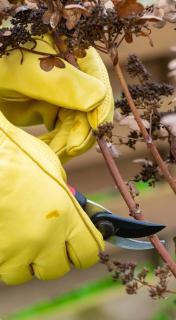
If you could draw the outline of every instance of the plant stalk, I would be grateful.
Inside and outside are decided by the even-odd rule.
[[[156,161],[165,178],[174,192],[175,194],[176,192],[176,183],[175,181],[169,172],[167,167],[165,163],[162,159],[156,147],[153,142],[151,137],[144,126],[139,113],[135,105],[131,95],[128,88],[127,84],[120,66],[118,61],[118,63],[117,64],[113,65],[122,88],[135,119],[138,125],[146,143],[148,148],[152,154]],[[116,52],[112,51],[110,52],[111,56],[112,62],[114,62],[114,57],[118,56],[117,55]]]
[[[135,219],[140,220],[144,220],[144,216],[142,215],[140,210],[138,206],[135,202],[130,193],[128,188],[123,179],[121,175],[117,165],[114,160],[107,146],[106,141],[102,138],[98,138],[97,141],[101,150],[102,154],[104,158],[108,168],[114,180],[116,185],[119,190],[129,209],[130,213]],[[171,257],[166,249],[160,241],[157,235],[153,235],[149,237],[149,239],[155,248],[162,259],[168,266],[170,270],[176,279],[176,264],[172,258]]]

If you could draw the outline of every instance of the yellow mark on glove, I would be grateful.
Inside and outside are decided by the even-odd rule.
[[[53,210],[55,211],[49,212],[46,216],[47,220],[48,219],[52,218],[57,217],[60,215],[57,210]]]

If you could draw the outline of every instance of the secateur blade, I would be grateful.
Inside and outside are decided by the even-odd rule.
[[[146,241],[133,239],[120,237],[116,236],[112,236],[108,238],[107,241],[117,247],[124,248],[122,249],[135,250],[149,250],[154,248],[154,247],[150,241]],[[163,244],[165,244],[165,240],[161,240],[159,241]]]
[[[135,220],[131,218],[124,218],[114,214],[110,214],[109,212],[99,212],[99,213],[93,216],[92,219],[93,223],[97,226],[101,224],[107,227],[111,225],[113,226],[113,232],[111,231],[109,235],[114,235],[126,238],[138,238],[152,235],[160,231],[165,227],[164,225],[152,223],[147,221],[143,221]],[[108,231],[107,234],[106,238],[108,238]]]

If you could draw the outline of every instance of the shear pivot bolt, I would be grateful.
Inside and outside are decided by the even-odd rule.
[[[110,221],[104,220],[100,220],[102,221],[98,221],[96,224],[96,228],[100,231],[103,236],[104,239],[106,239],[111,236],[115,233],[115,229],[113,225]]]

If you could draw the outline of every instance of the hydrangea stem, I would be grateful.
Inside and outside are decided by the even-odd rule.
[[[144,216],[142,215],[138,206],[135,202],[130,193],[128,188],[123,179],[121,175],[117,165],[114,160],[107,146],[106,141],[102,138],[98,138],[97,140],[103,156],[107,165],[108,168],[114,180],[116,185],[119,190],[129,209],[130,213],[135,219],[140,220],[144,220]],[[157,235],[153,235],[149,237],[149,238],[151,242],[163,260],[168,266],[175,278],[176,276],[176,264],[169,254],[165,247],[163,245],[160,241]]]
[[[142,121],[139,113],[135,105],[131,95],[128,88],[126,81],[120,66],[118,61],[118,63],[114,65],[114,68],[124,93],[127,99],[130,108],[138,125],[146,143],[148,148],[152,154],[165,178],[169,184],[172,190],[176,193],[176,183],[175,181],[169,172],[167,167],[165,163],[162,159],[157,149],[152,140],[152,138],[149,134],[144,125]],[[113,58],[115,54],[111,52],[112,61],[114,61]]]

